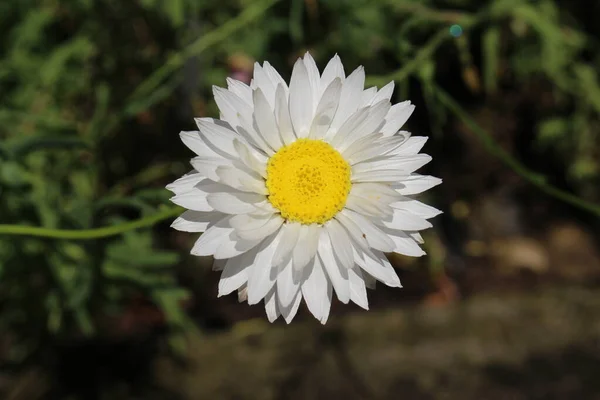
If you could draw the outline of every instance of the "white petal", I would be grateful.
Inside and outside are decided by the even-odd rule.
[[[253,91],[254,111],[254,123],[256,127],[256,131],[260,134],[268,145],[276,152],[282,145],[281,139],[273,112],[273,110],[267,101],[265,96],[259,88]],[[276,97],[274,93],[272,97]]]
[[[372,133],[372,134],[364,136],[357,140],[341,152],[344,157],[349,163],[354,164],[355,162],[350,161],[356,153],[361,153],[366,151],[370,151],[374,148],[378,149],[382,141],[383,135],[379,133]],[[378,152],[376,155],[383,155]]]
[[[223,241],[228,239],[229,234],[234,231],[229,224],[230,216],[227,216],[208,228],[195,243],[190,253],[197,256],[204,256],[213,255],[217,250]]]
[[[248,281],[248,273],[255,259],[257,253],[254,249],[234,258],[227,260],[219,281],[218,288],[218,297],[224,296],[229,294],[235,290],[237,290]]]
[[[228,122],[233,128],[243,127],[247,130],[252,129],[251,123],[252,119],[252,107],[239,97],[229,90],[215,86],[213,86],[213,94],[216,102],[224,121]]]
[[[255,131],[254,126],[249,127],[251,128],[237,127],[236,130],[240,135],[240,137],[244,139],[251,144],[253,148],[264,155],[268,156],[272,156],[275,152],[266,142],[262,136]]]
[[[318,105],[310,130],[310,138],[319,139],[325,137],[335,114],[339,103],[339,98],[341,93],[342,83],[339,78],[335,78],[328,86],[325,90]]]
[[[350,132],[346,136],[342,137],[341,143],[339,147],[339,151],[343,151],[349,147],[353,143],[360,138],[377,132],[384,122],[383,116],[384,117],[390,107],[390,101],[384,100],[369,108],[369,113],[367,117]]]
[[[216,172],[219,167],[226,165],[232,165],[232,161],[221,158],[211,158],[200,156],[195,157],[190,161],[195,170],[199,172],[202,175],[213,181],[217,181],[219,180],[218,176]]]
[[[298,241],[299,234],[302,226],[300,223],[285,223],[282,228],[281,239],[273,257],[272,264],[273,266],[277,266],[283,264],[283,263],[287,264],[292,258],[292,252]]]
[[[358,196],[351,190],[346,203],[345,207],[358,213],[367,216],[373,217],[378,219],[385,218],[391,218],[394,211],[392,207],[387,202],[371,198]]]
[[[401,155],[405,156],[414,155],[418,153],[423,147],[427,141],[429,137],[412,136],[402,143],[402,145],[397,148],[389,154],[396,155]]]
[[[213,149],[209,148],[205,142],[201,137],[199,131],[180,131],[180,137],[183,143],[191,150],[198,155],[203,157],[214,158],[218,159],[223,158],[221,154],[215,153]]]
[[[416,154],[418,155],[406,156],[384,156],[364,162],[358,163],[352,166],[352,172],[358,174],[366,172],[371,172],[381,170],[396,170],[400,172],[403,172],[408,175],[431,161],[431,156],[424,154]]]
[[[354,264],[353,254],[351,247],[352,243],[347,233],[341,224],[336,219],[332,219],[325,224],[326,231],[327,231],[335,254],[344,268],[351,268]]]
[[[189,192],[193,190],[195,185],[206,178],[203,175],[196,172],[197,171],[192,171],[171,183],[166,186],[166,188],[176,194],[180,194]]]
[[[395,202],[391,204],[392,207],[409,212],[421,218],[428,219],[432,218],[442,213],[443,212],[433,207],[416,200],[408,198],[406,198],[401,201]]]
[[[376,279],[390,287],[402,287],[396,272],[387,259],[384,254],[378,251],[373,251],[372,253],[362,252],[357,252],[355,255],[355,259],[358,265],[365,271]]]
[[[364,137],[356,141],[345,150],[342,153],[346,160],[352,165],[372,159],[380,156],[389,155],[396,155],[395,150],[402,145],[402,143],[406,141],[406,137],[400,135],[396,135],[384,138],[380,133],[375,133]]]
[[[286,266],[280,269],[277,279],[277,292],[280,304],[286,307],[290,306],[298,293],[301,282],[300,276],[293,272],[292,260],[290,259]]]
[[[392,81],[388,83],[388,84],[381,88],[373,98],[370,104],[375,104],[381,101],[382,100],[390,100],[393,93],[394,87],[394,81]]]
[[[239,165],[238,167],[234,166],[218,166],[215,172],[219,182],[229,186],[240,191],[246,192],[250,192],[263,195],[267,195],[268,191],[263,180],[252,171],[245,170],[247,169]]]
[[[343,65],[337,53],[328,63],[325,68],[322,74],[321,79],[321,84],[320,86],[323,91],[335,78],[340,78],[342,81],[345,80],[345,74]]]
[[[269,322],[273,322],[280,316],[279,308],[277,304],[277,297],[275,293],[275,289],[271,289],[265,297],[265,311],[267,315]]]
[[[265,309],[269,322],[274,322],[278,318],[280,314],[279,307],[278,307],[276,294],[274,289],[271,290],[264,299],[265,303]]]
[[[387,204],[408,199],[410,199],[401,195],[388,184],[376,183],[357,183],[352,186],[350,193],[355,195],[374,200],[381,201]]]
[[[351,179],[353,183],[368,182],[396,182],[404,178],[408,175],[404,171],[395,169],[390,169],[388,170],[381,170],[367,171],[356,173],[352,173]]]
[[[236,157],[236,152],[233,145],[233,140],[238,137],[238,133],[230,129],[229,125],[222,121],[210,118],[196,118],[195,121],[200,131],[200,135],[206,142],[209,147],[214,151],[225,157]]]
[[[242,303],[247,301],[247,285],[245,284],[238,289],[238,302]]]
[[[316,224],[307,225],[302,225],[298,238],[297,245],[293,250],[292,257],[293,255],[293,264],[294,270],[299,271],[303,268],[314,258],[317,251],[320,236],[322,228]]]
[[[229,214],[239,214],[250,213],[256,210],[256,204],[265,200],[265,196],[253,193],[242,192],[231,189],[223,185],[222,186],[230,190],[214,193],[210,193],[207,197],[208,204],[216,210]]]
[[[287,323],[289,324],[297,313],[302,297],[300,290],[296,295],[296,296],[292,304],[288,307],[284,307],[280,305],[279,304],[280,311],[286,322]]]
[[[400,230],[417,231],[430,228],[432,227],[432,224],[425,219],[410,212],[403,210],[395,209],[392,214],[391,218],[386,218],[382,220],[381,224],[386,227],[391,229]]]
[[[417,232],[407,232],[408,235],[412,238],[419,244],[423,244],[424,242],[424,240],[422,236]]]
[[[252,231],[257,229],[265,225],[273,216],[269,214],[240,214],[238,215],[234,215],[230,220],[230,225],[239,232],[242,231]]]
[[[245,83],[235,79],[228,77],[226,80],[228,86],[228,90],[229,90],[235,94],[245,102],[249,105],[252,105],[252,91],[250,87]]]
[[[353,221],[360,229],[363,235],[370,247],[385,252],[391,252],[395,247],[394,242],[380,229],[373,224],[373,223],[363,216],[357,213],[347,209],[343,209],[339,214],[341,214]]]
[[[364,90],[361,96],[361,106],[367,106],[371,104],[377,92],[377,88],[375,87],[371,87],[369,88]]]
[[[348,271],[349,275],[350,299],[356,304],[366,310],[369,309],[368,305],[368,301],[365,282],[360,268],[356,265]]]
[[[256,214],[268,214],[270,215],[275,214],[279,214],[279,210],[278,210],[272,206],[270,202],[266,200],[256,205],[257,209]]]
[[[239,288],[237,292],[238,302],[240,303],[247,302],[247,284],[244,284]]]
[[[295,141],[296,139],[289,112],[288,98],[285,90],[283,86],[279,85],[276,90],[275,111],[279,132],[284,145],[289,145]]]
[[[249,272],[248,289],[248,305],[256,304],[263,299],[272,287],[277,277],[277,269],[271,266],[271,260],[280,240],[280,231],[264,239],[259,246],[257,256]]]
[[[334,254],[330,238],[327,232],[323,231],[319,239],[318,256],[331,282],[332,283],[338,298],[343,303],[348,303],[349,299],[349,293],[348,272],[346,268],[342,269],[338,263]]]
[[[266,103],[268,104],[272,113],[274,102],[276,85],[259,63],[255,62],[254,66],[253,75],[252,88],[255,89],[254,92],[258,89],[264,94]]]
[[[278,214],[273,214],[265,224],[253,230],[240,230],[236,233],[242,238],[250,240],[261,238],[264,238],[278,230],[280,228],[284,221]]]
[[[371,289],[375,289],[377,280],[371,275],[366,272],[367,271],[361,270],[365,284],[366,288]]]
[[[337,131],[350,115],[354,113],[360,106],[361,96],[364,86],[365,75],[363,67],[359,67],[349,75],[343,83],[343,86],[341,90],[340,103],[331,126],[332,131]]]
[[[209,223],[214,222],[218,219],[223,219],[226,215],[220,213],[210,212],[201,212],[189,210],[180,215],[171,225],[171,227],[177,230],[187,232],[203,232],[208,228]]]
[[[213,91],[215,100],[223,116],[223,120],[230,124],[233,129],[243,138],[262,152],[269,155],[274,154],[274,151],[268,146],[264,140],[255,130],[253,126],[253,107],[228,90],[214,86]]]
[[[180,206],[190,210],[197,211],[214,211],[214,208],[208,204],[207,197],[207,193],[197,188],[196,188],[184,193],[178,194],[170,199],[173,203]]]
[[[290,90],[289,107],[291,119],[296,135],[299,139],[308,136],[313,116],[312,92],[307,70],[302,59],[298,59],[295,64],[292,73],[290,84]]]
[[[335,217],[346,230],[354,241],[361,249],[365,250],[369,250],[369,245],[367,241],[360,228],[356,223],[349,218],[343,213],[338,213]]]
[[[420,257],[426,254],[419,245],[411,236],[404,232],[397,230],[392,230],[388,228],[382,228],[387,235],[392,239],[395,245],[393,252],[413,257]]]
[[[409,176],[402,179],[397,190],[400,194],[405,195],[409,195],[418,194],[423,192],[429,189],[442,183],[441,179],[436,177],[416,174],[413,174]]]
[[[266,159],[261,161],[259,153],[252,152],[250,148],[239,140],[233,140],[233,145],[240,160],[244,165],[264,178],[266,178]]]
[[[227,239],[223,240],[221,244],[217,249],[214,254],[214,259],[229,259],[240,255],[257,246],[262,238],[256,239],[246,239],[239,237],[235,231],[233,231],[228,235]]]
[[[320,85],[320,76],[319,71],[315,62],[311,55],[306,51],[303,61],[307,71],[309,82],[311,86],[312,99],[313,111],[314,112],[319,101],[320,96],[321,92]]]
[[[309,310],[323,325],[327,320],[331,304],[332,296],[332,290],[331,283],[328,281],[318,257],[316,257],[310,271],[310,273],[302,285],[302,294]]]
[[[280,84],[284,89],[287,98],[288,92],[288,87],[286,82],[285,81],[277,71],[271,66],[269,62],[265,61],[263,64],[263,69],[267,74],[270,79],[274,84],[274,87],[278,87]]]
[[[352,132],[368,117],[370,109],[369,107],[364,107],[357,110],[346,119],[337,130],[332,126],[330,126],[330,129],[324,139],[329,142],[333,147],[338,148],[338,147],[348,135]],[[340,105],[338,105],[338,111],[344,99],[340,96]]]
[[[390,108],[388,113],[385,118],[386,122],[384,126],[381,131],[385,136],[390,136],[396,133],[405,123],[411,115],[415,108],[415,106],[410,104],[410,101],[404,101],[404,102],[396,104]]]

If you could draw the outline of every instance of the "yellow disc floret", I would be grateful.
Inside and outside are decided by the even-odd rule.
[[[351,187],[350,177],[351,171],[350,165],[344,160],[340,153],[323,140],[299,139],[295,142],[282,148],[268,160],[266,184],[269,202],[279,210],[283,218],[287,220],[304,224],[323,223],[334,217],[344,206]]]

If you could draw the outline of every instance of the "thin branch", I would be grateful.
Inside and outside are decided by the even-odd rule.
[[[529,169],[499,146],[492,136],[482,128],[443,90],[437,88],[435,92],[440,102],[474,132],[481,141],[487,152],[497,158],[519,175],[549,195],[571,205],[594,214],[600,217],[600,205],[589,202],[571,193],[562,190],[549,184],[544,176],[536,172]]]
[[[236,32],[255,20],[279,0],[264,0],[255,3],[247,8],[237,16],[219,27],[210,32],[205,34],[182,50],[170,57],[165,64],[158,69],[136,88],[130,97],[133,99],[139,99],[147,97],[152,92],[170,75],[183,65],[190,58],[198,55],[212,46],[223,41]]]
[[[152,226],[161,221],[174,217],[182,212],[181,207],[169,207],[155,214],[132,221],[112,226],[83,230],[67,230],[18,225],[0,225],[0,235],[14,235],[40,237],[59,239],[80,240],[86,240],[103,238],[118,235],[123,233],[129,231]]]

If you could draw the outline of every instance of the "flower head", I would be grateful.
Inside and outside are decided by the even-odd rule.
[[[177,230],[202,233],[190,252],[199,256],[215,256],[215,269],[222,270],[219,297],[237,290],[240,297],[252,305],[264,300],[267,316],[273,322],[280,314],[289,323],[295,315],[302,299],[315,317],[324,324],[328,318],[333,292],[342,303],[353,302],[368,310],[366,289],[379,281],[389,286],[401,287],[399,278],[383,253],[394,252],[410,256],[422,256],[420,230],[432,227],[428,220],[441,212],[410,197],[439,184],[441,179],[414,173],[430,160],[430,156],[418,153],[427,140],[400,130],[415,108],[409,101],[391,105],[393,82],[380,89],[364,89],[365,72],[360,66],[346,78],[340,57],[334,56],[321,74],[309,53],[295,63],[289,86],[269,63],[255,64],[253,80],[250,85],[228,78],[228,89],[214,87],[214,95],[221,114],[220,119],[196,118],[199,131],[181,133],[182,141],[198,155],[190,162],[195,169],[166,187],[175,193],[171,201],[187,209],[172,225]]]

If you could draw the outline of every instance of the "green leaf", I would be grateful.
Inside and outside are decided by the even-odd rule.
[[[176,27],[183,25],[184,21],[186,3],[182,0],[170,0],[166,2],[167,14],[168,14],[173,25]]]
[[[0,182],[8,186],[13,187],[20,187],[27,184],[28,182],[26,178],[27,176],[25,169],[22,166],[15,162],[5,161],[0,163]]]
[[[152,297],[157,304],[164,313],[169,322],[175,325],[184,326],[190,322],[186,314],[183,309],[183,301],[189,298],[190,294],[186,289],[167,289],[165,290],[157,290],[152,292]]]
[[[59,332],[62,324],[63,314],[63,310],[60,304],[59,296],[55,290],[46,297],[46,306],[48,310],[48,320],[47,324],[50,332],[55,333]]]
[[[141,249],[124,245],[115,245],[108,248],[107,255],[113,262],[133,267],[156,267],[167,268],[178,262],[180,257],[178,253],[172,252],[162,252],[154,251],[149,248]]]
[[[570,125],[569,121],[563,118],[558,117],[554,118],[548,119],[539,124],[537,129],[538,133],[537,139],[538,143],[542,146],[547,146],[553,144],[553,142],[567,135],[570,131]]]
[[[174,278],[168,274],[156,273],[148,273],[148,271],[131,267],[127,267],[113,261],[106,261],[103,266],[103,271],[107,278],[111,279],[124,281],[146,288],[150,288],[170,286],[174,285]]]
[[[90,148],[87,142],[78,137],[69,137],[65,136],[51,137],[44,135],[36,135],[9,141],[8,146],[8,150],[12,153],[14,157],[20,158],[36,150],[49,149],[65,149]]]

